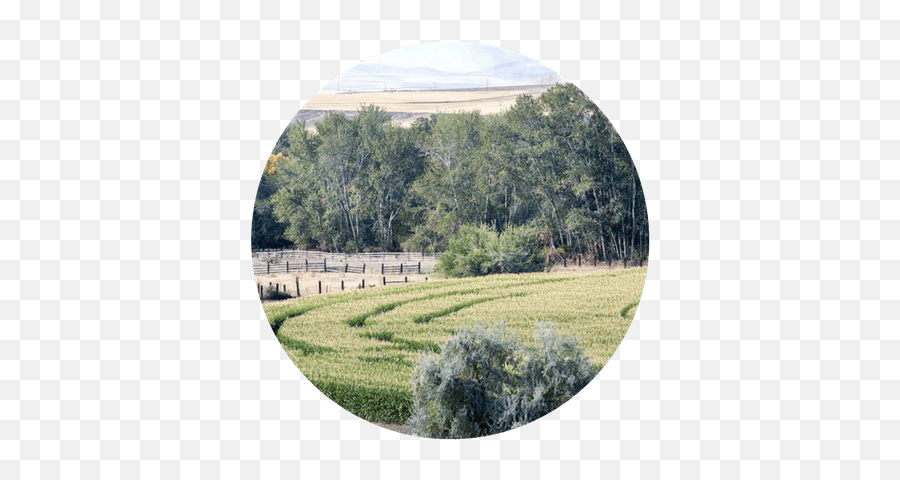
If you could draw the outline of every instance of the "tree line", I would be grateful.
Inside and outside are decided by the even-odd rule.
[[[332,111],[311,130],[301,123],[290,126],[280,138],[266,165],[259,187],[252,222],[253,249],[290,247],[342,252],[407,250],[437,252],[446,251],[452,238],[465,226],[477,226],[501,233],[512,227],[528,228],[548,254],[584,254],[612,260],[646,257],[649,241],[646,205],[638,175],[625,145],[605,115],[574,84],[556,85],[538,97],[522,96],[505,112],[488,116],[476,112],[434,115],[417,121],[407,128],[390,124],[388,114],[377,106],[362,107],[354,117]]]

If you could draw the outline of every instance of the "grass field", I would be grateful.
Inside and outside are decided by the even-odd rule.
[[[423,350],[438,351],[446,339],[458,329],[480,321],[504,321],[524,338],[531,338],[535,324],[548,321],[556,322],[562,332],[576,335],[597,368],[606,364],[624,337],[633,317],[644,286],[646,267],[588,273],[543,273],[432,281],[414,285],[331,294],[267,304],[264,308],[270,324],[288,355],[306,377],[324,393],[350,412],[371,421],[405,424],[412,401],[409,380]]]

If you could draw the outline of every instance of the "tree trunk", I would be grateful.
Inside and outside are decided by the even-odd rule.
[[[635,227],[636,223],[635,215],[636,191],[636,171],[633,180],[633,184],[632,191],[633,189],[631,214],[632,216],[632,227],[631,244],[631,248],[632,256],[634,253],[634,243],[636,231]]]

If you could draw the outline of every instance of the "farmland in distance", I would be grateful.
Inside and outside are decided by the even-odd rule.
[[[291,123],[305,122],[308,128],[314,129],[315,124],[331,111],[345,112],[349,116],[355,116],[361,106],[372,104],[377,105],[389,113],[393,124],[409,127],[417,118],[428,118],[431,114],[479,111],[483,114],[494,114],[510,108],[521,95],[539,96],[548,89],[551,85],[524,85],[504,87],[458,89],[385,91],[381,92],[355,92],[333,93],[321,92],[310,99],[294,117]]]
[[[481,321],[503,321],[524,338],[531,338],[535,325],[542,322],[555,322],[562,332],[576,335],[595,367],[600,368],[607,363],[624,337],[631,322],[645,282],[646,267],[586,273],[541,273],[430,281],[396,288],[364,290],[314,296],[267,304],[263,307],[277,338],[292,361],[315,386],[347,410],[369,421],[395,423],[406,422],[412,400],[409,380],[423,350],[438,351],[446,339],[459,329]]]

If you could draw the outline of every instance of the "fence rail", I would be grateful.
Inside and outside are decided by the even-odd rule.
[[[440,255],[427,255],[422,258],[421,253],[411,252],[340,254],[314,251],[296,250],[282,250],[269,252],[265,251],[256,252],[253,267],[254,275],[260,275],[295,272],[312,272],[358,274],[401,275],[420,274],[433,272]],[[609,268],[620,265],[624,268],[642,266],[647,262],[647,258],[627,259],[602,259],[589,255],[573,255],[567,256],[547,255],[547,267],[559,265],[564,267],[605,265]],[[400,260],[400,263],[386,263],[390,260]]]
[[[263,282],[257,281],[257,294],[261,300],[280,300],[305,296],[349,290],[355,290],[379,287],[385,287],[392,284],[407,284],[428,281],[428,277],[409,280],[405,275],[402,280],[389,280],[383,276],[381,282],[366,284],[366,279],[362,278],[358,284],[352,280],[348,281],[344,279],[326,280],[319,280],[311,286],[307,283],[301,288],[300,278],[296,277],[293,282],[284,283],[268,282],[268,286]]]
[[[369,264],[353,265],[346,263],[336,265],[330,264],[326,260],[321,262],[311,262],[307,260],[302,262],[269,263],[253,266],[253,275],[262,275],[278,273],[303,272],[344,273],[358,274],[377,273],[384,275],[423,274],[422,262],[407,264],[402,263],[393,265],[384,263],[367,266]],[[423,272],[428,273],[427,268]]]
[[[403,259],[412,260],[412,259],[435,258],[441,256],[441,252],[436,254],[421,252],[371,252],[349,253],[334,253],[318,251],[298,250],[258,250],[253,252],[253,256],[258,259],[288,257],[317,258],[326,258],[333,259],[351,257],[363,258],[372,260]]]

